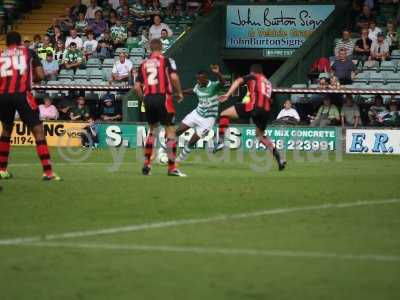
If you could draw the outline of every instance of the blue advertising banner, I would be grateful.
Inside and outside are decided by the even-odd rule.
[[[247,48],[296,49],[300,47],[303,43],[324,21],[333,11],[335,7],[334,5],[228,5],[226,16],[226,48]]]

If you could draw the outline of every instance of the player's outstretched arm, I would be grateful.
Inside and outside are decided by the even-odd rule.
[[[187,88],[189,89],[185,89],[182,91],[183,95],[194,95],[193,88]]]
[[[228,92],[223,95],[222,94],[219,98],[221,102],[226,101],[234,92],[236,90],[244,83],[244,79],[242,77],[238,77],[233,83],[229,89]]]
[[[178,98],[177,99],[178,103],[183,101],[183,94],[181,85],[179,76],[178,74],[174,72],[175,73],[171,73],[171,82],[174,89],[176,93]]]

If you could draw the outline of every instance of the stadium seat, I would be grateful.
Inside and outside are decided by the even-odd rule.
[[[394,61],[383,61],[380,66],[379,69],[381,71],[391,71],[396,72],[397,70],[397,63]]]
[[[69,79],[72,80],[74,75],[74,71],[72,70],[62,69],[59,74],[58,77],[59,80],[65,79]]]
[[[124,52],[128,54],[129,52],[127,48],[117,48],[115,52],[115,56],[117,56],[122,52]]]
[[[103,75],[103,71],[99,69],[92,69],[90,73],[90,77],[89,75],[90,80],[95,79],[101,79],[101,81],[104,77]]]
[[[46,92],[51,98],[55,98],[53,97],[61,92],[58,90],[46,90]],[[55,81],[49,81],[48,80],[47,85],[58,85],[60,84],[59,81],[53,80]]]
[[[293,103],[297,103],[302,101],[303,100],[307,98],[308,97],[304,94],[291,94],[291,100]],[[307,85],[305,84],[294,84],[293,83],[292,88],[307,88]]]
[[[366,83],[369,82],[371,75],[371,73],[375,73],[377,72],[365,71],[363,72],[362,72],[356,75],[353,81],[356,83],[358,82],[362,82]]]
[[[108,58],[104,60],[102,66],[102,68],[106,68],[113,67],[115,61],[114,58]]]
[[[394,59],[400,59],[400,50],[393,50],[391,54],[391,58]]]
[[[100,68],[101,65],[101,61],[97,58],[89,58],[86,64],[86,67],[89,68]]]
[[[385,72],[384,74],[385,78],[385,81],[388,83],[400,83],[400,73],[389,72]]]
[[[376,82],[381,83],[382,83],[382,85],[385,80],[384,74],[383,73],[373,72],[371,74],[370,72],[370,77],[368,81],[369,82]]]
[[[145,55],[145,49],[143,48],[132,48],[130,51],[130,56],[139,56],[144,57]]]
[[[130,56],[131,63],[132,61],[133,66],[137,67],[140,66],[141,62],[142,64],[143,58],[140,56],[132,56],[131,58]]]
[[[103,68],[103,78],[108,81],[111,80],[112,68]]]
[[[75,77],[74,82],[74,84],[79,85],[87,85],[88,83],[87,78],[82,78],[76,79]]]
[[[74,81],[75,81],[83,79],[84,79],[86,82],[89,77],[89,74],[87,69],[78,69],[75,73],[74,77]]]

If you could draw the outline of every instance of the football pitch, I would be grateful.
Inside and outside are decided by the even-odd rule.
[[[334,154],[312,157],[288,155],[288,168],[280,173],[261,151],[254,157],[246,153],[241,157],[236,152],[218,153],[214,159],[204,152],[196,151],[189,161],[180,166],[188,178],[166,177],[166,167],[154,165],[152,177],[143,177],[140,172],[141,151],[77,150],[73,153],[52,151],[56,172],[63,178],[63,182],[41,182],[41,171],[34,149],[13,147],[9,169],[14,175],[14,179],[0,182],[4,189],[0,194],[0,300],[37,299],[175,299],[400,299],[400,156],[344,155],[338,158]],[[224,155],[231,156],[219,160]]]

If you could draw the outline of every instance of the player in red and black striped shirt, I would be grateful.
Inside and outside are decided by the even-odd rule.
[[[43,169],[43,180],[61,180],[53,171],[48,148],[42,123],[39,117],[39,112],[37,104],[31,93],[31,85],[33,78],[40,80],[44,78],[44,71],[39,58],[35,52],[21,45],[21,37],[19,33],[15,32],[9,32],[6,38],[7,48],[0,52],[0,119],[2,123],[2,132],[0,138],[0,179],[8,179],[12,177],[7,168],[10,149],[12,131],[14,123],[15,113],[18,112],[21,119],[29,128],[35,137],[37,153],[40,159]]]
[[[220,96],[220,101],[226,101],[242,84],[247,84],[249,97],[249,101],[246,103],[237,103],[234,105],[221,112],[219,123],[219,139],[217,144],[214,149],[214,152],[221,150],[224,146],[225,131],[229,124],[231,119],[247,119],[251,118],[256,126],[256,135],[261,144],[271,150],[278,163],[279,170],[283,170],[285,168],[286,162],[281,159],[279,153],[271,141],[265,136],[265,132],[270,115],[271,102],[272,86],[263,73],[261,65],[255,64],[250,67],[250,74],[246,76],[237,78],[225,95]]]
[[[149,124],[149,134],[146,141],[145,150],[145,161],[142,171],[144,175],[150,175],[151,167],[151,159],[155,137],[155,131],[158,127],[158,123],[165,127],[166,137],[166,143],[168,158],[168,175],[184,177],[185,175],[177,169],[175,164],[176,154],[176,139],[174,121],[175,111],[172,94],[174,89],[178,97],[178,102],[183,101],[183,96],[180,81],[175,63],[172,59],[164,57],[162,53],[162,42],[158,39],[153,39],[150,43],[150,48],[152,52],[149,58],[142,63],[139,69],[135,85],[135,89],[138,95],[144,102],[147,120]]]

